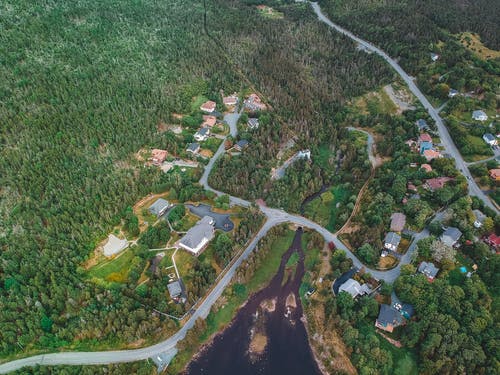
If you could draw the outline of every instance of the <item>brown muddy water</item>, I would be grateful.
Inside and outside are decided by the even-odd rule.
[[[321,374],[311,352],[305,327],[302,318],[303,312],[299,296],[299,289],[304,272],[304,253],[301,245],[302,229],[298,229],[290,247],[282,257],[279,269],[267,287],[254,294],[238,312],[230,326],[216,336],[212,344],[204,349],[188,366],[186,374],[191,375],[207,374],[212,375],[223,375],[227,374],[246,375],[264,374],[275,375],[317,375]],[[299,260],[296,267],[286,267],[287,261],[294,252],[299,253]]]

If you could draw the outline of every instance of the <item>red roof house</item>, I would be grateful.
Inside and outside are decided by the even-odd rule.
[[[216,123],[216,117],[211,115],[203,115],[203,122],[201,126],[202,127],[213,127]]]
[[[205,112],[210,113],[214,112],[216,107],[216,103],[212,101],[207,101],[201,105],[200,109]]]
[[[425,188],[431,191],[434,191],[440,189],[444,187],[446,183],[453,180],[453,178],[447,177],[439,177],[437,178],[427,179],[424,185]]]
[[[151,159],[154,165],[161,165],[165,160],[167,156],[168,152],[165,150],[157,149],[153,149],[151,153]]]
[[[423,134],[420,134],[419,138],[419,142],[432,142],[432,138],[429,134],[425,133],[421,133]]]
[[[492,247],[496,250],[500,247],[500,236],[498,236],[494,233],[491,233],[489,236],[484,239],[484,242],[491,246]]]

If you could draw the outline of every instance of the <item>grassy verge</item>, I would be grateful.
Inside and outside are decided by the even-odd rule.
[[[235,315],[238,309],[249,297],[253,293],[259,290],[268,283],[277,272],[282,256],[290,246],[295,233],[290,229],[284,235],[276,239],[271,245],[271,249],[261,263],[250,280],[246,285],[240,284],[234,284],[227,288],[224,293],[222,298],[226,299],[224,305],[215,312],[211,311],[206,320],[206,328],[199,336],[199,341],[197,345],[193,345],[187,350],[180,351],[168,367],[168,374],[179,374],[198,350],[201,345],[207,342],[212,335],[220,331],[229,324]]]

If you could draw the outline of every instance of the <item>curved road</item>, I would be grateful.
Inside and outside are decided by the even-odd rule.
[[[130,350],[87,352],[63,352],[38,355],[9,362],[0,365],[0,373],[7,373],[27,366],[46,365],[82,365],[103,364],[138,361],[157,356],[162,353],[174,350],[177,342],[184,338],[188,330],[192,328],[196,320],[207,316],[212,306],[219,297],[234,275],[236,270],[255,248],[260,239],[264,237],[271,228],[281,223],[288,222],[315,230],[321,234],[327,242],[332,241],[340,249],[344,250],[355,266],[359,268],[363,267],[376,278],[392,283],[399,275],[401,266],[410,263],[417,241],[430,235],[426,229],[416,235],[406,254],[402,258],[397,267],[387,271],[382,271],[366,268],[352,252],[338,239],[336,235],[314,222],[298,215],[293,215],[281,210],[261,206],[260,209],[268,219],[244,251],[235,261],[194,312],[183,327],[176,333],[167,339],[157,344],[140,349]],[[427,109],[438,125],[443,143],[450,153],[456,152],[457,166],[469,174],[464,162],[454,145],[442,121],[435,110],[419,90],[407,74],[400,68],[398,64],[382,51],[368,43],[358,38],[346,30],[334,24],[324,16],[317,3],[311,3],[313,8],[320,20],[342,33],[361,44],[366,48],[382,56],[396,70]],[[206,189],[220,195],[224,193],[211,188],[208,184],[208,177],[217,160],[225,151],[223,142],[206,167],[199,183]],[[230,133],[234,138],[237,134],[237,122],[241,113],[226,114],[225,119],[231,129]],[[476,184],[469,181],[469,192],[478,196],[489,206],[497,210]],[[230,204],[248,207],[252,203],[237,197],[230,196]],[[372,151],[373,140],[367,132],[368,138],[367,145],[371,162],[373,158]]]
[[[463,159],[455,145],[447,129],[437,111],[431,104],[425,96],[420,90],[409,75],[401,68],[397,62],[380,49],[372,44],[356,36],[342,27],[330,21],[322,12],[317,2],[312,2],[312,7],[319,19],[330,27],[343,34],[355,41],[366,49],[382,57],[398,74],[406,83],[411,91],[422,104],[429,114],[434,120],[438,129],[442,143],[448,153],[454,158],[457,168],[466,176],[468,184],[469,194],[474,195],[481,199],[485,204],[497,213],[500,213],[497,208],[475,182],[467,167],[467,163]]]

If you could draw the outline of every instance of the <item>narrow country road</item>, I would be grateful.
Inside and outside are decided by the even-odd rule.
[[[423,94],[409,75],[401,68],[397,62],[380,49],[372,44],[356,36],[342,27],[330,21],[323,13],[318,3],[312,2],[311,4],[314,11],[320,20],[332,28],[355,41],[364,48],[382,57],[398,74],[406,83],[411,91],[421,103],[435,122],[439,132],[442,143],[446,150],[455,161],[457,169],[467,178],[468,187],[469,191],[469,195],[474,195],[481,199],[485,204],[499,214],[499,210],[479,187],[472,177],[466,163],[456,147],[447,129],[437,111]]]
[[[255,248],[260,239],[264,237],[273,226],[287,222],[314,230],[321,234],[327,242],[333,242],[337,248],[342,249],[358,268],[364,267],[357,257],[332,233],[318,224],[301,216],[290,214],[282,210],[260,206],[261,211],[266,215],[267,219],[263,226],[236,260],[194,311],[184,326],[172,336],[157,344],[140,349],[128,350],[85,352],[63,352],[38,355],[9,362],[0,365],[0,373],[7,373],[27,366],[46,365],[93,365],[136,361],[154,357],[166,352],[174,350],[177,343],[185,337],[187,331],[192,328],[198,318],[205,318],[216,301],[230,282],[236,270]],[[470,175],[463,160],[452,142],[448,132],[436,111],[419,90],[408,75],[400,68],[398,64],[378,48],[358,38],[346,30],[332,23],[322,12],[317,3],[311,3],[313,8],[320,20],[359,43],[368,49],[382,56],[398,73],[407,83],[411,90],[427,109],[438,125],[442,141],[448,152],[455,156],[458,168]],[[418,241],[428,236],[428,230],[416,234],[407,252],[402,258],[397,267],[387,271],[376,270],[365,267],[367,272],[371,273],[374,277],[387,282],[392,282],[399,276],[401,266],[410,263]],[[224,193],[211,188],[208,183],[208,178],[217,160],[225,151],[223,142],[206,167],[199,183],[206,189],[220,195]],[[230,128],[230,133],[234,138],[237,134],[237,123],[242,111],[228,114],[224,118]],[[498,211],[476,184],[469,180],[469,194],[478,196],[489,206]],[[253,203],[240,198],[230,196],[230,204],[248,207]],[[372,151],[373,139],[367,132],[368,136],[367,148],[372,166],[374,160]],[[439,213],[435,219],[440,218]]]

